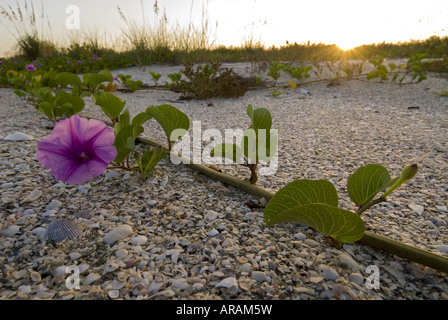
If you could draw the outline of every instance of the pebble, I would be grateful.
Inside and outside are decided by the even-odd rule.
[[[44,208],[47,210],[55,210],[56,213],[60,208],[62,206],[62,202],[58,200],[53,200]]]
[[[443,245],[444,244],[440,245],[436,245],[433,247],[437,250],[442,253],[448,253],[448,245]]]
[[[261,282],[265,281],[267,277],[265,272],[258,271],[254,271],[252,274],[252,279],[257,280],[255,281]]]
[[[207,235],[213,237],[219,234],[219,231],[215,230],[217,229],[213,229],[209,231],[208,230]]]
[[[422,215],[424,210],[424,207],[420,205],[409,205],[409,208],[418,214],[418,215]]]
[[[115,256],[118,258],[116,259],[121,259],[125,258],[128,254],[128,250],[124,249],[119,249],[115,251]]]
[[[130,239],[130,243],[134,244],[135,245],[141,245],[146,243],[148,239],[147,238],[147,237],[142,235],[139,235],[135,236]]]
[[[82,255],[81,254],[77,252],[72,252],[74,253],[70,253],[69,256],[71,260],[75,260],[79,259]]]
[[[349,279],[352,282],[358,285],[361,285],[363,283],[364,279],[364,277],[359,273],[358,272],[350,274]]]
[[[252,265],[249,263],[245,263],[241,265],[240,264],[239,269],[243,272],[244,272],[248,274],[252,271]]]
[[[446,206],[439,206],[437,205],[436,207],[439,212],[446,213],[448,212],[448,207]]]
[[[9,141],[27,141],[34,140],[34,137],[30,135],[17,131],[13,131],[4,138],[4,140]]]
[[[84,281],[84,285],[89,285],[100,279],[101,279],[101,275],[97,273],[93,273],[93,272],[87,275]]]
[[[42,196],[42,191],[35,189],[20,203],[24,204],[22,203],[27,203],[32,202],[38,199]]]
[[[20,230],[20,226],[13,225],[1,231],[1,233],[5,236],[13,236],[19,232]]]
[[[91,188],[92,187],[88,184],[84,184],[86,185],[82,185],[78,187],[78,192],[83,195],[89,194],[88,193]]]
[[[31,286],[29,285],[21,285],[18,289],[18,294],[17,292],[18,297],[23,298],[32,292]]]
[[[357,271],[360,269],[359,266],[359,265],[349,254],[345,253],[342,253],[338,256],[341,266],[345,266]]]
[[[321,264],[320,266],[319,264],[319,273],[324,279],[329,280],[336,280],[339,276],[338,272],[334,269],[325,264]]]
[[[120,293],[119,294],[119,290],[112,290],[108,291],[108,294],[109,298],[113,299],[117,299],[118,298]]]
[[[111,244],[117,241],[122,240],[128,237],[133,231],[132,227],[129,225],[122,225],[115,228],[110,231],[104,236],[103,241],[107,244]]]
[[[294,236],[295,239],[300,240],[302,241],[307,239],[306,235],[302,233],[296,233]]]
[[[216,288],[223,287],[227,288],[236,287],[238,288],[238,282],[236,278],[234,277],[227,277],[219,282],[219,283],[215,285]]]

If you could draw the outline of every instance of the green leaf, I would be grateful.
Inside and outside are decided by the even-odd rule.
[[[391,180],[388,170],[382,166],[377,164],[370,164],[363,167],[361,167],[349,177],[347,184],[347,191],[352,201],[359,206],[364,206],[374,199],[377,193],[386,187]]]
[[[228,143],[220,143],[222,144],[217,144],[211,151],[210,155],[213,157],[227,158],[236,163],[240,163],[242,155],[242,151],[240,147],[234,144]]]
[[[135,150],[135,139],[144,131],[143,127],[130,125],[121,129],[116,136],[115,140],[113,144],[117,150],[117,156],[114,162],[120,163],[124,162],[129,153]]]
[[[117,135],[120,131],[121,129],[130,125],[130,116],[129,111],[130,110],[126,109],[120,114],[119,119],[119,121],[115,123],[114,130],[115,135]]]
[[[261,129],[270,130],[272,125],[272,118],[270,112],[265,108],[259,108],[254,110],[252,105],[248,105],[247,110],[246,110],[252,122],[251,128],[256,130]]]
[[[356,213],[338,208],[327,204],[317,203],[303,205],[294,207],[286,210],[277,215],[270,221],[268,225],[271,226],[277,223],[297,223],[307,225],[324,235],[343,243],[349,243],[358,241],[363,237],[365,230],[365,225],[361,218]]]
[[[353,242],[359,240],[364,233],[365,229],[364,222],[356,213],[338,208],[338,197],[336,189],[331,182],[324,180],[298,180],[288,184],[277,192],[267,205],[264,212],[264,218],[267,225],[272,226],[279,223],[289,223],[291,222],[305,224],[315,229],[324,235],[329,236],[338,241],[343,242]]]
[[[166,155],[165,151],[161,147],[157,147],[153,150],[147,150],[141,159],[141,166],[143,170],[143,179],[145,179],[147,173],[152,171],[157,163],[163,159]]]
[[[103,92],[94,96],[94,100],[93,98],[95,104],[100,106],[101,108],[110,119],[116,119],[120,114],[124,108],[126,101],[125,101],[111,93],[107,92]]]
[[[323,203],[338,207],[338,197],[337,192],[334,186],[331,182],[324,180],[306,180],[304,179],[291,182],[278,191],[269,202],[264,211],[264,218],[268,225],[272,218],[276,216],[277,214],[290,208],[306,204],[315,203]]]
[[[63,86],[70,85],[74,87],[80,87],[82,86],[82,82],[79,76],[73,73],[67,72],[62,72],[58,74],[57,75],[55,79],[57,84]]]
[[[89,88],[91,90],[93,90],[102,83],[105,82],[113,82],[113,78],[112,74],[108,72],[103,70],[98,73],[94,73],[84,74],[83,79],[83,84]]]
[[[171,134],[174,130],[179,129],[184,129],[186,133],[190,126],[189,118],[182,112],[176,108],[170,105],[165,104],[165,105],[156,106],[148,107],[146,111],[150,116],[154,118],[160,124],[166,135],[169,141],[171,141]]]
[[[85,103],[83,99],[79,97],[66,92],[61,90],[57,92],[55,98],[55,102],[57,106],[64,106],[70,109],[72,109],[65,116],[69,117],[80,112],[84,109],[85,105]]]
[[[153,118],[152,117],[152,116],[146,112],[141,112],[143,113],[138,114],[134,117],[132,121],[132,125],[141,126],[147,121]]]

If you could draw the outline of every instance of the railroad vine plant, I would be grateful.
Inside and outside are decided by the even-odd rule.
[[[370,164],[360,168],[348,178],[347,189],[350,199],[360,208],[355,212],[338,208],[338,195],[335,187],[331,182],[324,180],[299,180],[291,182],[277,192],[267,205],[264,212],[264,219],[267,225],[271,226],[281,223],[300,223],[310,226],[337,244],[355,242],[363,237],[365,230],[365,225],[360,216],[366,210],[376,204],[387,201],[387,197],[400,186],[414,177],[419,169],[416,163],[406,166],[398,177],[392,179],[387,169],[379,164]],[[385,192],[379,197],[375,199],[379,192]]]
[[[257,168],[261,161],[269,163],[276,152],[278,140],[278,129],[271,129],[272,123],[272,118],[268,109],[262,108],[254,109],[252,105],[248,105],[246,111],[252,122],[249,128],[244,131],[240,145],[229,143],[224,143],[216,145],[211,151],[211,156],[225,158],[249,168],[251,174],[249,181],[254,185],[258,180]]]

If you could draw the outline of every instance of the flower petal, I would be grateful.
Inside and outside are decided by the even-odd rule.
[[[91,119],[81,118],[77,114],[68,119],[61,120],[54,128],[52,134],[46,137],[42,141],[38,143],[38,149],[36,153],[37,159],[59,180],[65,181],[70,184],[78,184],[83,183],[94,177],[101,175],[107,168],[108,164],[116,158],[117,152],[113,144],[115,138],[113,130],[107,127],[102,121]]]

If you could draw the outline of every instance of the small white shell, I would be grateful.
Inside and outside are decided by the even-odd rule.
[[[54,242],[58,242],[62,241],[66,239],[70,240],[74,240],[78,238],[82,235],[82,231],[79,225],[75,221],[66,219],[57,219],[50,223],[48,227],[45,235],[47,239]]]

